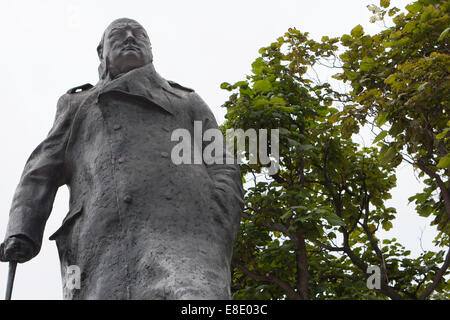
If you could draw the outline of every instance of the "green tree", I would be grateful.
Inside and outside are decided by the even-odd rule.
[[[395,185],[395,166],[403,160],[400,156],[387,158],[384,142],[388,135],[383,133],[375,140],[383,145],[380,152],[378,147],[362,148],[351,140],[351,135],[370,119],[363,108],[371,108],[357,99],[355,90],[350,95],[334,91],[329,83],[316,82],[309,74],[314,73],[317,66],[326,65],[337,68],[339,39],[322,38],[321,42],[311,41],[306,33],[291,29],[273,43],[260,51],[261,56],[252,64],[252,73],[244,80],[233,84],[223,83],[222,88],[231,92],[229,100],[224,105],[228,111],[224,128],[261,129],[280,129],[280,171],[270,176],[261,174],[262,165],[245,163],[241,166],[247,180],[246,206],[233,256],[233,285],[234,299],[378,299],[427,298],[432,293],[448,297],[450,290],[448,284],[441,280],[447,269],[439,268],[444,259],[444,252],[425,252],[416,259],[408,258],[410,252],[394,239],[380,241],[377,232],[391,229],[396,210],[383,204],[391,197],[389,192]],[[381,267],[381,289],[372,291],[366,287],[367,269],[371,264]],[[355,61],[348,61],[352,47],[343,54],[344,71],[336,77],[347,82],[346,72],[356,72],[348,66],[360,62],[355,54]],[[342,37],[341,42],[346,45],[364,36],[361,27],[352,30],[352,35]],[[441,246],[446,244],[445,224],[439,237]],[[377,19],[383,19],[385,9],[377,8]],[[428,196],[421,194],[425,201],[433,201],[432,189]],[[345,108],[337,110],[336,101],[345,102]],[[380,54],[387,49],[373,46],[372,50]],[[382,7],[389,7],[388,1],[382,1]],[[439,207],[437,201],[429,205]],[[359,109],[360,113],[348,113]],[[365,50],[370,51],[370,43]]]
[[[450,188],[449,184],[450,166],[450,155],[448,151],[450,146],[450,106],[449,102],[450,90],[449,73],[450,69],[449,42],[450,19],[449,14],[450,5],[448,1],[436,0],[419,0],[408,5],[404,14],[397,7],[389,8],[389,1],[381,1],[381,7],[371,6],[372,10],[376,15],[374,20],[383,20],[386,15],[393,17],[393,26],[373,36],[365,34],[361,26],[354,28],[350,35],[344,35],[341,40],[347,51],[339,57],[343,60],[343,71],[335,77],[351,84],[352,89],[348,99],[356,103],[346,107],[340,114],[344,122],[348,119],[357,119],[360,125],[370,124],[379,131],[375,141],[381,148],[381,161],[396,166],[402,161],[406,161],[414,167],[426,185],[423,191],[410,198],[416,205],[417,212],[423,217],[434,216],[433,225],[437,226],[440,233],[435,239],[436,245],[447,249],[445,260],[440,269],[436,271],[432,285],[420,293],[421,298],[427,298],[435,288],[443,285],[442,276],[447,271],[450,264],[449,238],[450,230]],[[444,256],[444,250],[435,254]],[[359,129],[356,125],[354,132]]]

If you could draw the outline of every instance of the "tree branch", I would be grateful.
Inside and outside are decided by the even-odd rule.
[[[420,169],[428,175],[428,176],[436,181],[441,191],[442,196],[444,201],[446,214],[447,214],[447,217],[450,221],[450,192],[447,188],[445,184],[439,176],[439,175],[434,172],[428,168],[427,167],[427,166],[419,161],[415,163]]]
[[[432,284],[429,285],[419,297],[420,300],[423,300],[429,297],[432,292],[436,289],[442,279],[450,264],[450,249],[449,249],[446,256],[445,260],[443,264],[436,274],[433,280]]]
[[[251,278],[257,280],[271,283],[276,285],[283,289],[289,297],[295,300],[302,300],[302,299],[298,292],[295,291],[289,284],[278,278],[274,276],[267,273],[265,275],[261,275],[255,272],[249,270],[244,266],[234,261],[233,260],[232,265],[232,266],[236,268],[244,274]]]

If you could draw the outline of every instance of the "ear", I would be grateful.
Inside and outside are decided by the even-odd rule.
[[[97,50],[98,56],[100,59],[101,61],[103,58],[103,41],[97,46]]]
[[[103,58],[103,50],[105,38],[105,33],[103,33],[101,40],[99,44],[96,49],[97,49],[98,56],[101,61]]]

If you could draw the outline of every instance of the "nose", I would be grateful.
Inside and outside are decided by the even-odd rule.
[[[125,43],[129,43],[131,42],[135,43],[136,41],[136,40],[132,31],[133,30],[127,30],[125,36]]]

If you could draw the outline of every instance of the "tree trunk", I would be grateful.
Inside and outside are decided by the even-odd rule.
[[[297,248],[296,252],[297,272],[298,281],[297,285],[299,294],[302,300],[306,300],[309,299],[308,284],[309,277],[308,274],[308,265],[306,247],[304,235],[301,230],[297,235]]]

